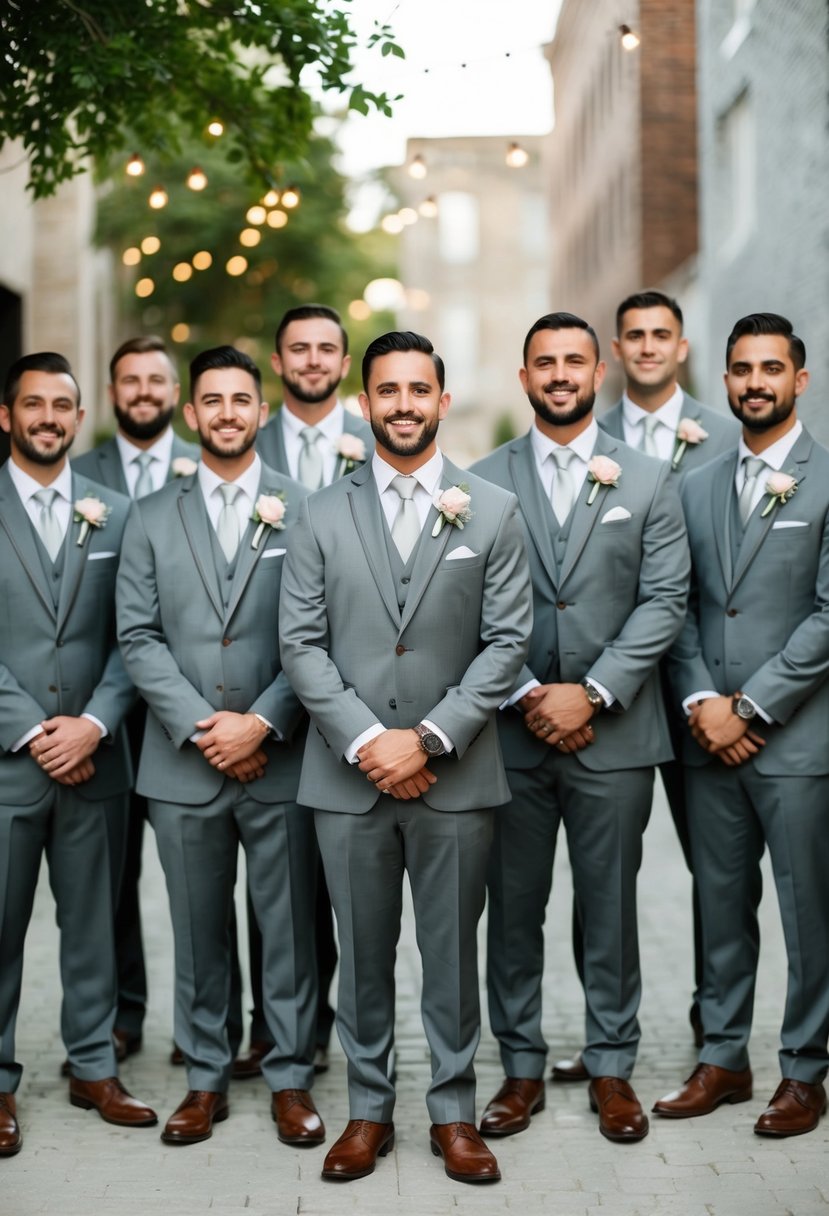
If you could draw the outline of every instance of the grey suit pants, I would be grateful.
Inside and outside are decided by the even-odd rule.
[[[395,1089],[387,1074],[389,1054],[394,1040],[395,958],[400,926],[404,872],[408,873],[414,906],[417,941],[422,963],[422,1019],[431,1054],[432,1076],[426,1103],[433,1123],[475,1122],[474,1056],[481,1033],[476,929],[484,906],[486,865],[492,837],[493,811],[484,809],[453,813],[432,810],[422,800],[400,801],[384,796],[366,815],[315,810],[316,829],[337,924],[340,947],[340,972],[336,1025],[347,1058],[350,1118],[389,1123],[395,1104]]]
[[[636,883],[642,855],[642,835],[649,819],[654,776],[652,767],[610,772],[590,772],[574,757],[551,749],[541,764],[531,770],[506,769],[512,793],[512,802],[498,809],[489,873],[487,986],[491,1029],[499,1041],[504,1070],[509,1077],[541,1079],[548,1049],[541,1028],[542,1011],[541,990],[544,962],[544,925],[559,825],[566,830],[576,901],[583,926],[586,1011],[585,1065],[593,1076],[629,1077],[634,1066],[640,1033],[637,1015],[641,989],[638,945]]]
[[[760,859],[767,844],[773,869],[788,958],[788,978],[779,1057],[782,1076],[809,1083],[819,1082],[827,1072],[829,1019],[829,776],[763,776],[749,763],[734,769],[717,762],[686,770],[691,843],[701,903],[704,957],[701,1011],[706,1036],[699,1060],[733,1070],[747,1069],[759,946],[757,911],[762,893]]]
[[[46,855],[60,934],[59,958],[62,986],[61,1031],[73,1076],[91,1082],[118,1075],[112,1039],[117,999],[114,930],[114,913],[123,860],[127,807],[126,794],[95,802],[82,799],[72,788],[55,783],[39,801],[27,806],[0,805],[0,1093],[17,1090],[23,1066],[15,1061],[15,1028],[21,990],[25,936],[30,921],[42,854]]]
[[[231,982],[231,949],[229,917],[237,869],[238,843],[245,848],[249,891],[263,941],[263,993],[265,1017],[274,1045],[262,1064],[263,1075],[271,1090],[312,1088],[316,1001],[316,975],[314,953],[316,858],[312,812],[292,802],[267,805],[253,800],[240,782],[227,778],[217,798],[202,806],[183,806],[149,799],[149,812],[166,878],[172,918],[175,955],[175,1040],[185,1056],[190,1089],[224,1093],[228,1086],[233,1057],[226,1028]]]

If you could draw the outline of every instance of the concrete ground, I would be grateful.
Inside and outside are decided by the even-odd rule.
[[[778,1083],[776,1052],[786,970],[773,883],[767,870],[762,956],[751,1050],[755,1081],[754,1100],[690,1121],[651,1120],[651,1135],[636,1145],[614,1145],[601,1138],[583,1086],[547,1084],[547,1106],[525,1133],[494,1143],[504,1178],[500,1184],[476,1188],[450,1181],[429,1151],[424,1095],[430,1069],[419,1018],[419,969],[411,916],[405,918],[398,959],[398,1092],[396,1148],[370,1177],[351,1184],[327,1184],[318,1177],[325,1149],[297,1150],[278,1144],[269,1109],[269,1095],[261,1081],[236,1082],[231,1089],[231,1116],[205,1144],[179,1148],[162,1145],[157,1129],[124,1130],[104,1124],[96,1114],[71,1107],[58,1070],[64,1054],[58,1031],[59,993],[53,904],[44,873],[29,934],[17,1056],[26,1065],[18,1100],[25,1143],[20,1155],[0,1161],[0,1216],[104,1216],[197,1216],[277,1216],[357,1213],[361,1216],[456,1216],[471,1212],[556,1216],[807,1216],[829,1210],[829,1117],[810,1135],[775,1142],[754,1137],[751,1127]],[[660,789],[647,835],[639,892],[644,989],[641,1017],[643,1035],[634,1084],[646,1108],[691,1073],[695,1059],[687,1017],[691,976],[690,886]],[[185,1094],[185,1075],[168,1064],[172,1019],[172,954],[166,895],[151,832],[147,834],[143,894],[151,992],[143,1050],[122,1067],[126,1087],[156,1108],[162,1123]],[[549,912],[544,1021],[552,1060],[570,1053],[582,1043],[583,1006],[570,955],[570,879],[565,848],[561,848]],[[334,1043],[330,1070],[319,1078],[314,1094],[332,1143],[348,1119],[343,1055]],[[501,1072],[495,1043],[485,1024],[478,1060],[478,1111],[500,1084]]]

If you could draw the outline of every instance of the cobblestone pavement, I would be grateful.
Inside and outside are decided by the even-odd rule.
[[[472,1212],[556,1216],[825,1216],[829,1207],[829,1117],[810,1135],[774,1142],[753,1136],[752,1125],[777,1085],[777,1032],[783,1004],[785,965],[774,889],[767,869],[763,921],[763,950],[752,1046],[756,1096],[746,1104],[723,1107],[704,1119],[671,1122],[652,1117],[650,1136],[637,1145],[612,1145],[600,1136],[583,1086],[547,1084],[547,1106],[525,1133],[495,1143],[504,1181],[478,1188],[451,1182],[429,1150],[424,1100],[429,1065],[419,1018],[418,960],[410,913],[405,918],[398,961],[398,1092],[396,1147],[371,1177],[349,1184],[326,1184],[319,1179],[324,1149],[297,1150],[278,1144],[269,1112],[269,1096],[261,1080],[231,1086],[231,1116],[203,1145],[164,1147],[155,1128],[125,1131],[70,1106],[59,1068],[64,1054],[58,1032],[59,1000],[53,903],[43,876],[29,935],[17,1048],[26,1069],[18,1097],[25,1144],[20,1155],[0,1162],[0,1216],[194,1215],[303,1216],[354,1213],[367,1216],[457,1216]],[[641,1050],[633,1084],[646,1107],[681,1081],[693,1068],[694,1054],[687,1018],[690,982],[690,887],[660,790],[648,831],[639,891],[644,983]],[[172,950],[164,886],[150,832],[147,839],[143,891],[152,993],[142,1052],[123,1065],[122,1078],[130,1090],[156,1107],[162,1123],[185,1094],[185,1076],[170,1064]],[[581,1045],[583,1007],[569,948],[570,880],[565,848],[560,849],[549,913],[544,1022],[552,1061]],[[314,1093],[332,1142],[347,1120],[344,1059],[335,1044],[330,1070],[319,1079]],[[502,1079],[496,1046],[485,1025],[478,1057],[478,1112]]]

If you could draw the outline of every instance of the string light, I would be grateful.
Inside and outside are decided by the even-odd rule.
[[[199,192],[206,188],[209,180],[203,170],[196,165],[190,172],[186,180],[187,186],[192,190]]]
[[[288,216],[282,211],[277,209],[270,211],[267,215],[267,223],[271,228],[278,229],[284,228],[288,222]]]
[[[422,201],[419,205],[418,210],[421,216],[425,218],[435,218],[438,213],[438,207],[437,202],[434,196],[429,196]]]
[[[404,223],[398,214],[387,214],[380,223],[384,231],[392,235],[396,235],[403,231]]]
[[[207,130],[210,135],[217,138],[223,135],[225,129],[222,121],[215,117],[208,125]]]
[[[348,309],[349,316],[354,320],[359,321],[367,320],[371,315],[372,310],[365,300],[357,299],[350,302]]]
[[[129,159],[124,170],[128,176],[135,177],[141,176],[145,171],[145,165],[141,157],[135,152]]]
[[[422,155],[418,153],[411,160],[408,166],[408,172],[411,177],[415,179],[420,180],[426,177],[428,170],[424,159]]]
[[[141,259],[141,250],[137,247],[128,247],[122,254],[122,263],[126,266],[134,266],[140,263]]]
[[[155,235],[149,235],[141,240],[141,249],[144,254],[148,255],[152,255],[158,252],[161,247],[161,240]]]
[[[255,205],[250,207],[246,213],[246,218],[248,223],[258,225],[265,223],[267,216],[267,212],[265,207],[261,205]]]
[[[186,282],[193,276],[193,269],[189,262],[180,262],[175,265],[172,272],[172,276],[176,282]]]
[[[404,207],[399,210],[397,214],[403,225],[408,226],[417,222],[418,218],[418,213],[414,208],[408,207]]]
[[[239,240],[242,245],[249,248],[255,247],[260,243],[262,235],[258,228],[246,228],[239,234]]]
[[[240,255],[235,255],[228,260],[225,267],[227,273],[233,277],[237,277],[245,273],[248,267],[248,262],[246,258]]]
[[[294,185],[288,187],[282,192],[281,201],[283,207],[290,210],[298,206],[301,198],[299,188]]]
[[[154,281],[150,278],[142,278],[135,284],[135,294],[140,298],[147,298],[154,292],[155,288]]]
[[[262,200],[263,204],[268,208],[276,206],[280,200],[280,195],[278,191],[272,189],[266,194]]]
[[[628,51],[632,51],[638,48],[641,42],[640,36],[628,24],[621,24],[618,28],[621,44],[624,50]]]
[[[149,195],[148,201],[150,208],[158,210],[166,206],[169,200],[168,195],[162,186],[156,186]]]
[[[198,252],[193,256],[192,265],[196,270],[201,271],[208,269],[212,265],[213,259],[212,255],[209,251],[203,250]]]
[[[171,338],[178,343],[184,343],[189,339],[191,330],[189,325],[183,322],[179,322],[171,328]]]
[[[514,141],[509,144],[506,154],[505,161],[508,167],[513,168],[523,168],[529,163],[529,153],[518,143]]]

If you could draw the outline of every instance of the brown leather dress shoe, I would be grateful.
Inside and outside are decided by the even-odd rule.
[[[531,1117],[545,1108],[545,1089],[543,1079],[512,1078],[508,1077],[485,1109],[479,1128],[481,1135],[494,1137],[511,1135],[521,1132],[529,1126]]]
[[[104,1121],[117,1125],[131,1127],[154,1126],[158,1121],[156,1113],[150,1107],[131,1096],[116,1076],[97,1081],[86,1081],[70,1076],[69,1097],[71,1105],[84,1109],[96,1109]]]
[[[761,1114],[754,1127],[755,1134],[779,1138],[808,1133],[818,1127],[820,1117],[827,1111],[827,1096],[823,1085],[819,1083],[810,1083],[784,1078],[775,1092],[767,1109]]]
[[[697,1067],[681,1088],[668,1094],[653,1105],[653,1112],[668,1118],[683,1118],[707,1115],[724,1102],[734,1104],[749,1100],[752,1096],[752,1074],[750,1069],[738,1071],[730,1070],[702,1062]]]
[[[209,1091],[189,1091],[185,1098],[168,1120],[160,1137],[163,1142],[173,1145],[187,1145],[200,1142],[211,1137],[214,1124],[228,1119],[229,1109],[227,1094]]]
[[[474,1184],[488,1183],[499,1181],[501,1176],[496,1159],[482,1140],[473,1124],[461,1122],[440,1125],[434,1124],[430,1127],[430,1140],[432,1154],[443,1157],[446,1175],[456,1181]]]
[[[591,1080],[589,1088],[590,1108],[599,1115],[599,1129],[602,1135],[613,1142],[628,1142],[639,1141],[647,1135],[649,1127],[648,1120],[634,1091],[627,1081],[614,1077],[598,1077]]]
[[[554,1063],[551,1072],[551,1080],[558,1083],[569,1083],[586,1082],[590,1080],[590,1076],[583,1062],[581,1052],[577,1052],[572,1059],[562,1059]]]
[[[16,1100],[13,1093],[0,1093],[0,1157],[14,1156],[22,1148],[22,1137],[16,1115]]]
[[[172,1066],[179,1067],[183,1067],[185,1064],[185,1057],[180,1047],[174,1043],[169,1058],[169,1062]]]
[[[262,1071],[261,1066],[263,1060],[272,1049],[273,1044],[265,1041],[251,1040],[247,1053],[241,1054],[234,1060],[230,1077],[235,1080],[244,1079],[249,1079],[260,1076]]]
[[[325,1129],[310,1093],[299,1089],[286,1089],[273,1093],[271,1103],[272,1116],[277,1126],[278,1139],[283,1143],[311,1147],[322,1143],[325,1138]]]
[[[349,1121],[344,1131],[326,1155],[321,1174],[322,1179],[334,1181],[348,1181],[362,1178],[374,1172],[377,1157],[385,1157],[394,1147],[394,1123],[379,1123],[361,1119]]]

